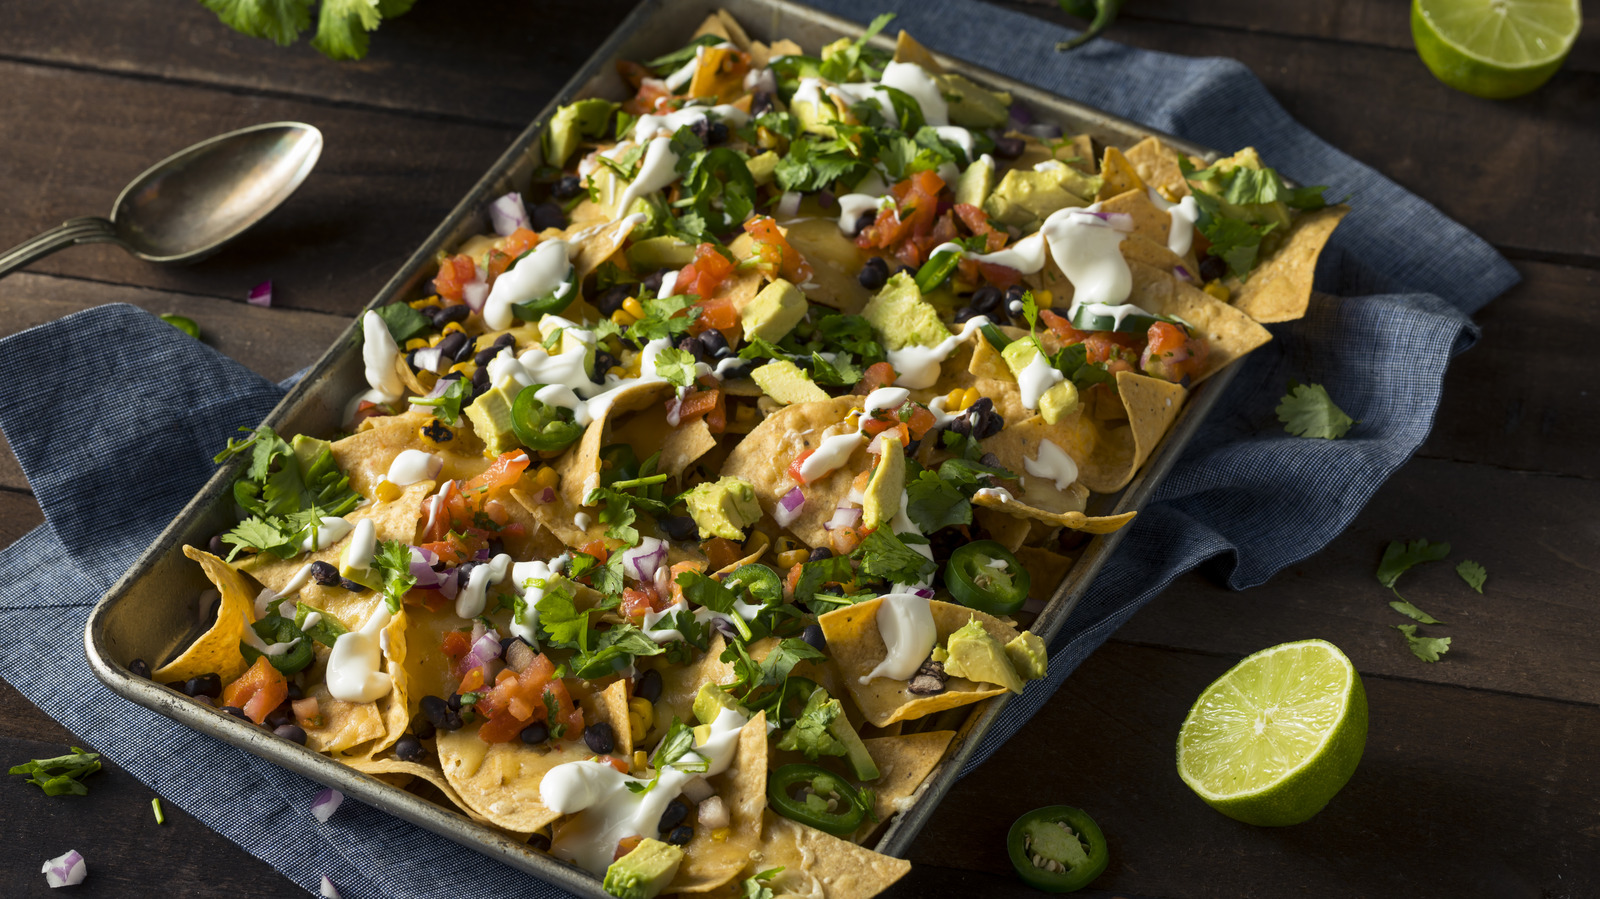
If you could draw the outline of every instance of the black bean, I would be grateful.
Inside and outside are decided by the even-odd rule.
[[[820,546],[811,550],[808,557],[808,561],[821,561],[832,557],[834,552],[828,547]]]
[[[705,331],[699,335],[698,340],[702,345],[707,356],[711,358],[721,358],[730,348],[726,338],[719,330],[712,328]]]
[[[435,695],[426,695],[421,698],[419,704],[422,715],[436,730],[445,730],[450,710],[444,699]]]
[[[708,145],[716,145],[724,143],[730,138],[730,131],[726,123],[718,121],[709,123],[707,130],[706,141]]]
[[[469,560],[460,564],[457,568],[457,585],[458,589],[464,589],[468,584],[472,571],[484,563]]]
[[[909,457],[915,457],[920,448],[923,438],[914,438],[903,446],[903,453]]]
[[[623,304],[632,294],[631,286],[618,284],[608,288],[600,293],[594,302],[602,315],[608,318],[621,308]]]
[[[501,352],[502,347],[495,346],[491,346],[476,352],[473,357],[473,361],[478,367],[483,368]]]
[[[1014,159],[1020,156],[1025,151],[1026,143],[1021,137],[1001,137],[994,140],[994,155],[999,158],[1006,159]]]
[[[290,702],[301,700],[305,698],[303,689],[293,681],[289,681],[287,685],[287,698]]]
[[[956,311],[953,318],[954,323],[958,324],[962,324],[982,313],[970,306],[963,306]]]
[[[560,205],[552,201],[535,205],[529,212],[532,231],[541,232],[551,228],[560,229],[566,227],[567,221]]]
[[[463,361],[471,352],[472,343],[463,332],[453,332],[443,337],[435,346],[444,358],[448,358],[456,362]]]
[[[705,345],[698,338],[691,336],[682,337],[676,346],[679,351],[688,352],[696,362],[707,362],[709,357]]]
[[[1003,300],[1008,311],[1013,303],[1022,303],[1028,289],[1020,285],[1014,285],[1006,291]]]
[[[421,760],[425,754],[424,748],[417,737],[408,734],[403,736],[394,744],[394,752],[396,757],[403,761],[413,762]]]
[[[293,723],[295,719],[291,704],[285,702],[267,714],[264,725],[271,728]]]
[[[486,392],[491,388],[492,384],[489,371],[487,366],[479,366],[473,373],[471,382],[475,394]]]
[[[979,461],[980,464],[991,467],[1001,467],[1001,463],[997,455],[991,452],[986,452],[980,456]]]
[[[584,191],[581,179],[575,175],[564,175],[553,185],[551,192],[554,197],[564,200],[576,197]]]
[[[969,301],[970,306],[979,313],[986,314],[996,308],[1002,300],[1001,292],[992,285],[983,285],[974,291]]]
[[[242,720],[249,720],[247,715],[242,708],[234,706],[222,706],[220,710],[229,715]]]
[[[355,581],[348,578],[341,578],[340,582],[340,586],[352,593],[360,593],[366,591],[367,587]]]
[[[537,851],[548,853],[551,849],[552,844],[550,836],[536,832],[527,840],[527,845]]]
[[[773,109],[775,96],[771,91],[757,91],[752,98],[750,113],[752,117],[757,117]]]
[[[698,526],[690,516],[669,516],[658,519],[658,526],[672,539],[682,541],[693,540],[696,534]]]
[[[327,587],[336,586],[340,581],[340,576],[336,567],[327,561],[316,561],[311,563],[310,574],[313,581],[319,585]]]
[[[505,548],[503,540],[497,536],[489,539],[488,544],[488,548],[491,558],[498,555],[505,553]]]
[[[693,837],[693,829],[687,825],[680,825],[672,830],[667,836],[665,842],[674,845],[680,846],[685,845],[691,841]]]
[[[721,368],[721,374],[724,380],[748,377],[753,370],[764,360],[743,360],[733,365]]]
[[[688,126],[693,134],[704,143],[708,143],[709,123],[707,119],[701,118]]]
[[[525,744],[534,745],[546,742],[549,737],[549,728],[544,722],[535,722],[522,729],[520,733],[520,739]]]
[[[656,297],[659,293],[665,276],[665,271],[657,271],[649,274],[642,281],[640,287],[641,291],[640,296]]]
[[[1199,273],[1202,280],[1207,282],[1224,277],[1227,273],[1226,263],[1221,259],[1208,253],[1199,259]]]
[[[437,729],[431,721],[426,716],[419,716],[411,722],[411,731],[420,739],[429,739],[436,735]]]
[[[218,700],[217,700],[205,695],[195,695],[192,698],[196,703],[211,707],[215,707]]]
[[[213,535],[208,542],[208,549],[214,555],[224,555],[227,550],[221,539],[221,535]]]
[[[585,744],[596,754],[608,754],[615,748],[615,734],[611,723],[601,721],[586,727],[583,736]]]
[[[873,209],[863,213],[858,217],[853,226],[852,235],[858,235],[867,228],[873,225],[877,217],[878,213]]]
[[[496,338],[492,345],[496,348],[511,347],[514,352],[516,343],[514,335],[508,333],[503,333]]]
[[[652,703],[656,702],[660,697],[664,688],[664,684],[662,676],[658,670],[653,668],[647,668],[635,679],[633,687],[633,695]]]
[[[457,711],[461,708],[462,698],[460,693],[452,693],[446,701],[447,708],[451,710]]]
[[[593,374],[589,377],[593,383],[604,384],[607,372],[620,363],[617,358],[607,351],[597,350],[595,356]]]
[[[666,806],[658,822],[658,832],[668,832],[682,824],[687,818],[690,810],[687,804],[680,799],[675,799]]]
[[[999,432],[1005,421],[994,409],[993,401],[988,397],[981,397],[967,409],[962,417],[968,423],[970,435],[979,440],[986,439]]]
[[[889,276],[888,263],[880,257],[871,257],[864,265],[858,275],[858,283],[867,290],[876,291],[882,288]]]
[[[451,322],[459,323],[465,321],[470,315],[472,311],[466,304],[455,304],[442,307],[436,313],[440,327]]]
[[[298,725],[290,723],[276,727],[273,732],[277,736],[283,738],[300,745],[305,745],[307,738],[305,730]]]
[[[148,664],[142,658],[136,658],[129,662],[128,667],[129,672],[135,676],[148,679],[150,676],[150,669]]]
[[[803,640],[818,650],[823,652],[827,652],[827,641],[820,625],[813,624],[806,627],[802,635]]]
[[[447,710],[447,720],[445,730],[452,732],[458,731],[464,727],[464,720],[462,716],[459,712],[452,710]]]
[[[220,696],[222,689],[221,679],[217,673],[208,673],[186,680],[182,691],[194,697],[202,695],[215,698]]]

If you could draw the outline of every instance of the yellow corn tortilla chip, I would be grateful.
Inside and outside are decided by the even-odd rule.
[[[615,737],[613,754],[624,759],[630,759],[635,748],[628,715],[628,681],[620,678],[604,689],[589,695],[581,702],[588,720],[606,722],[612,725]]]
[[[185,545],[184,554],[198,563],[221,595],[215,623],[175,658],[151,673],[152,680],[163,683],[183,680],[209,673],[217,673],[224,683],[240,676],[248,667],[239,646],[244,627],[254,622],[253,601],[255,593],[241,573],[219,557],[195,547]]]
[[[1105,149],[1101,163],[1100,174],[1103,179],[1102,185],[1096,199],[1105,200],[1126,192],[1133,191],[1143,194],[1145,186],[1133,165],[1119,148],[1108,145]]]
[[[1127,417],[1125,421],[1097,420],[1097,440],[1090,458],[1080,464],[1079,482],[1092,491],[1100,493],[1111,493],[1121,489],[1150,455],[1180,413],[1188,391],[1180,385],[1130,372],[1119,372],[1116,376],[1119,398]]]
[[[375,702],[385,729],[384,734],[367,744],[356,747],[352,753],[370,759],[393,746],[409,727],[412,714],[410,707],[410,679],[404,664],[407,654],[408,609],[403,607],[383,630],[385,647],[382,653],[383,671],[391,677],[392,690]]]
[[[709,34],[714,35],[734,44],[738,49],[747,50],[751,47],[750,38],[732,15],[725,10],[718,9],[704,20],[694,33],[694,37]]]
[[[1348,206],[1336,205],[1304,214],[1297,219],[1282,244],[1250,273],[1248,280],[1241,284],[1230,278],[1228,284],[1232,293],[1232,305],[1259,322],[1268,323],[1295,320],[1303,317],[1308,307],[1317,260],[1334,230],[1349,211]]]
[[[909,807],[909,800],[943,758],[957,732],[950,730],[937,730],[920,733],[864,739],[863,743],[880,772],[879,779],[860,783],[874,791],[874,811],[877,821],[869,819],[851,836],[852,842],[863,843],[869,835],[898,813]],[[844,773],[842,763],[839,768]]]
[[[432,765],[405,761],[395,758],[344,759],[346,765],[353,769],[380,777],[399,775],[421,779],[435,787],[461,811],[470,818],[481,823],[492,823],[471,809],[461,798],[445,777],[442,770]]]
[[[1129,261],[1129,267],[1133,277],[1133,288],[1128,302],[1159,315],[1177,317],[1192,326],[1210,345],[1205,367],[1194,382],[1198,382],[1272,339],[1270,332],[1243,312],[1176,278],[1172,273],[1137,261]]]
[[[1125,213],[1133,219],[1134,231],[1120,247],[1123,256],[1130,261],[1138,261],[1169,271],[1180,265],[1193,277],[1197,276],[1198,262],[1192,246],[1186,255],[1181,256],[1169,250],[1168,241],[1172,220],[1171,213],[1158,208],[1144,190],[1125,192],[1102,202],[1102,211]]]
[[[1168,200],[1175,201],[1191,193],[1179,165],[1180,154],[1154,137],[1148,137],[1126,150],[1124,156],[1144,183],[1164,192]]]
[[[489,744],[479,739],[474,728],[469,727],[453,732],[440,732],[437,737],[439,757],[445,778],[467,808],[495,825],[519,832],[537,831],[561,817],[540,802],[539,785],[546,773],[559,764],[592,758],[595,754],[579,740],[562,740],[538,749],[517,741]]]
[[[1034,546],[1024,546],[1014,551],[1019,560],[1030,573],[1030,598],[1046,603],[1052,598],[1073,564],[1073,558],[1053,550]]]
[[[897,62],[908,62],[916,64],[932,74],[943,73],[942,66],[928,49],[913,38],[908,32],[901,30],[898,35],[893,60]]]
[[[859,314],[872,294],[860,285],[857,275],[868,256],[838,229],[836,218],[823,216],[788,225],[787,239],[812,267],[812,278],[801,288],[809,300],[838,310],[847,314]]]
[[[959,677],[949,677],[945,692],[929,696],[917,696],[906,691],[907,682],[877,677],[865,684],[860,682],[886,657],[887,650],[875,620],[881,597],[824,613],[819,619],[833,659],[844,679],[845,685],[868,721],[879,728],[902,719],[920,718],[935,712],[968,704],[1005,692],[1005,687],[978,683]],[[935,600],[929,603],[937,631],[937,644],[942,645],[953,632],[975,617],[1004,645],[1020,633],[993,616],[962,606]]]
[[[720,474],[741,476],[752,484],[765,514],[772,515],[779,499],[796,485],[786,472],[791,462],[804,450],[816,448],[826,437],[852,430],[845,417],[862,407],[865,398],[845,395],[825,402],[800,403],[784,407],[765,419],[734,447],[722,466]],[[829,535],[822,525],[833,516],[836,507],[849,493],[852,480],[868,466],[867,441],[863,440],[842,467],[804,486],[806,503],[788,529],[808,546],[829,545]]]
[[[912,869],[908,861],[881,854],[770,812],[766,815],[763,839],[746,867],[738,875],[741,880],[708,895],[716,899],[738,899],[742,894],[736,884],[765,870],[782,867],[782,871],[764,884],[782,896],[806,896],[815,899],[857,899],[877,895],[890,887]]]
[[[1014,553],[1022,546],[1029,533],[1031,526],[1027,519],[1015,517],[979,506],[974,509],[975,521],[988,532],[989,538],[999,543],[1010,551]]]
[[[1105,517],[1090,517],[1079,511],[1050,512],[1027,505],[1016,499],[985,491],[972,497],[973,504],[1019,516],[1097,534],[1109,533],[1121,528],[1133,519],[1137,513],[1131,511],[1120,515]]]
[[[603,447],[610,444],[611,419],[625,413],[645,409],[671,391],[671,386],[664,383],[637,383],[614,390],[614,398],[604,411],[589,424],[578,443],[568,448],[554,466],[560,477],[559,492],[573,512],[581,507],[586,481],[599,473],[601,464],[600,452]],[[552,527],[559,537],[561,532]],[[571,511],[566,516],[570,522]]]
[[[318,710],[323,722],[322,726],[306,728],[307,746],[317,752],[342,753],[358,745],[384,737],[387,732],[385,720],[376,702],[354,703],[333,699],[325,684],[317,683],[308,694],[318,700]]]
[[[580,283],[603,263],[617,253],[630,235],[636,224],[631,216],[623,216],[615,221],[602,225],[575,230],[571,229],[567,239],[578,243],[576,254],[571,257],[576,279]]]
[[[661,694],[654,704],[654,723],[645,744],[654,745],[663,737],[675,718],[691,725],[697,721],[693,713],[693,703],[702,686],[709,683],[721,685],[735,680],[736,676],[731,665],[720,660],[720,656],[727,646],[724,639],[720,633],[713,635],[708,651],[690,666],[670,666],[659,656],[638,659],[637,663],[641,668],[655,666],[662,676],[663,686]]]
[[[724,801],[730,814],[729,834],[722,840],[716,839],[710,828],[697,827],[689,843],[684,846],[684,859],[665,892],[704,893],[729,883],[749,861],[750,855],[760,844],[767,799],[767,732],[765,712],[758,712],[741,729],[737,752],[729,768],[707,780]]]

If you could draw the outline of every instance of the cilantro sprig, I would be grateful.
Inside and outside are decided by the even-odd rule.
[[[73,795],[86,795],[89,789],[81,780],[102,769],[99,754],[72,747],[72,753],[48,759],[37,759],[9,768],[10,775],[28,775],[28,782],[38,785],[47,796]]]
[[[472,402],[472,384],[466,377],[451,380],[443,393],[435,397],[408,397],[409,402],[414,405],[432,408],[434,416],[446,424],[452,426],[458,425],[461,419],[463,406]]]
[[[1319,384],[1301,384],[1291,381],[1289,390],[1274,411],[1288,433],[1295,436],[1308,438],[1337,439],[1346,435],[1355,422],[1352,418],[1336,405],[1324,387]]]
[[[222,541],[234,547],[227,558],[231,561],[243,549],[270,553],[286,559],[301,553],[301,542],[308,531],[313,533],[323,517],[341,517],[355,508],[362,498],[350,486],[348,477],[339,469],[328,443],[298,436],[293,446],[265,425],[255,429],[240,428],[251,436],[232,440],[213,459],[218,465],[237,455],[247,455],[250,461],[233,486],[234,502],[247,513],[241,523],[222,536]]]

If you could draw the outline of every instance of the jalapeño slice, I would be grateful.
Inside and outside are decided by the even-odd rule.
[[[768,781],[768,800],[772,809],[783,816],[839,837],[845,837],[854,832],[865,819],[869,804],[859,791],[842,777],[816,765],[799,763],[785,765],[772,772]],[[827,808],[831,799],[834,806],[832,811]],[[796,791],[803,791],[797,799]]]
[[[575,274],[575,268],[570,266],[561,284],[551,293],[524,303],[513,304],[510,309],[519,320],[537,322],[543,315],[559,313],[572,303],[576,296],[573,279]],[[530,249],[517,257],[513,263],[512,268],[533,250]]]
[[[571,413],[566,409],[544,403],[534,395],[542,385],[531,385],[518,392],[512,408],[512,428],[519,442],[528,449],[538,452],[551,452],[563,449],[581,437],[585,429],[571,420]]]
[[[1156,322],[1167,322],[1173,324],[1183,324],[1179,320],[1165,316],[1153,315],[1135,306],[1130,305],[1096,308],[1122,310],[1115,314],[1105,314],[1091,310],[1091,303],[1074,307],[1070,315],[1070,321],[1073,327],[1082,331],[1112,331],[1143,334]]]
[[[997,616],[1010,615],[1021,609],[1027,598],[1031,584],[1031,575],[1015,556],[995,541],[985,540],[964,545],[955,550],[945,568],[945,583],[953,598],[963,605]]]
[[[1109,859],[1108,848],[1102,831],[1092,818],[1080,809],[1067,806],[1049,806],[1029,812],[1018,819],[1010,829],[1007,842],[1008,853],[1015,869],[1024,882],[1039,890],[1055,893],[1073,892],[1087,886],[1105,870]]]

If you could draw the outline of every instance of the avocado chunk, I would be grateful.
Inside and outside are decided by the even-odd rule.
[[[962,677],[972,681],[997,684],[1017,693],[1023,692],[1023,680],[1012,665],[1002,644],[990,634],[976,618],[971,618],[967,624],[950,635],[945,650],[944,666],[946,674]]]
[[[558,168],[564,167],[566,161],[578,148],[584,136],[598,137],[605,132],[612,113],[619,107],[617,103],[599,98],[583,99],[558,108],[550,120],[542,139],[542,146],[545,164]]]
[[[1098,177],[1085,176],[1065,164],[1045,162],[1043,170],[1013,169],[1007,172],[985,201],[983,209],[994,219],[1027,231],[1036,230],[1049,215],[1063,208],[1087,206],[1086,196],[1093,197],[1098,188],[1097,182],[1090,190],[1090,183],[1099,181]]]
[[[292,440],[291,447],[298,463],[300,472],[303,478],[312,472],[314,468],[322,458],[324,452],[331,453],[331,442],[303,435],[297,435]]]
[[[793,100],[790,104],[790,111],[795,117],[803,131],[831,138],[837,136],[837,132],[832,123],[839,119],[838,111],[826,89],[819,87],[817,93],[820,102],[813,102],[809,100]]]
[[[1063,380],[1050,388],[1039,398],[1037,411],[1047,424],[1056,424],[1064,417],[1076,411],[1079,403],[1079,395],[1075,384],[1070,380]]]
[[[900,509],[904,491],[905,463],[902,445],[898,437],[884,436],[881,440],[880,460],[869,479],[863,498],[863,528],[873,529],[893,519]]]
[[[751,158],[747,161],[746,166],[757,186],[763,186],[773,181],[775,170],[781,158],[777,152],[769,150]]]
[[[993,161],[989,156],[983,155],[969,165],[959,178],[955,190],[955,204],[966,204],[982,208],[987,198],[994,188],[995,168]]]
[[[473,426],[474,432],[484,442],[486,455],[497,456],[519,446],[513,427],[512,405],[521,386],[513,382],[502,386],[495,386],[478,397],[464,412]]]
[[[750,711],[719,686],[712,683],[702,685],[693,702],[693,713],[702,725],[708,726],[713,723],[723,708],[730,709],[748,718],[750,717]]]
[[[1014,669],[1026,681],[1042,679],[1046,675],[1048,655],[1045,644],[1040,637],[1029,631],[1025,631],[1005,645],[1005,652]]]
[[[1002,358],[1014,376],[1020,376],[1039,352],[1038,344],[1033,339],[1017,339],[1008,344],[1001,352]]]
[[[701,539],[719,537],[739,541],[744,539],[743,529],[759,521],[763,513],[752,484],[748,480],[732,475],[724,476],[715,482],[705,482],[693,488],[685,497],[690,516],[696,522]]]
[[[537,321],[540,337],[537,342],[541,344],[553,334],[559,331],[561,336],[549,353],[556,355],[572,352],[580,345],[586,350],[584,365],[586,371],[593,371],[596,351],[592,333],[579,328],[573,328],[571,322],[556,315],[545,314]]]
[[[665,268],[680,269],[694,261],[695,247],[675,237],[665,235],[638,241],[628,248],[625,255],[634,271],[647,272]]]
[[[647,837],[630,852],[610,865],[603,880],[603,887],[607,893],[620,899],[652,899],[664,890],[676,874],[684,856],[683,850],[679,847]]]
[[[747,336],[753,335],[774,343],[782,339],[805,317],[808,305],[805,295],[789,281],[779,278],[767,285],[739,310],[742,327]]]
[[[820,402],[830,400],[829,395],[814,383],[806,372],[788,360],[773,360],[753,370],[750,376],[768,396],[785,405],[806,402]]]
[[[952,124],[970,128],[996,128],[1005,126],[1009,122],[1012,99],[1010,93],[987,90],[964,76],[956,73],[942,73],[933,77],[940,87],[940,92],[947,100],[949,118]]]
[[[914,279],[907,272],[899,272],[889,279],[882,289],[869,300],[862,313],[882,339],[887,350],[898,350],[910,346],[935,346],[951,336],[950,330],[940,318],[934,306],[924,300]]]

